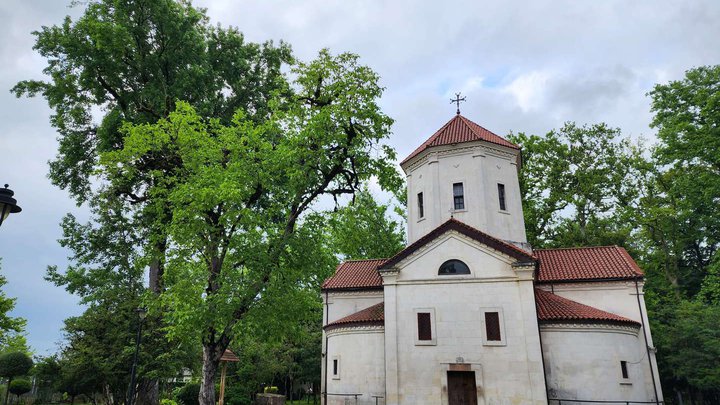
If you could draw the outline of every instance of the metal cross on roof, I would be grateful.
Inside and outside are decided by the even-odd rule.
[[[456,114],[459,115],[460,113],[460,111],[459,106],[461,101],[466,101],[466,97],[462,97],[461,99],[460,95],[461,93],[457,92],[459,93],[455,93],[456,97],[455,99],[451,99],[451,103],[456,103],[457,105],[457,109]]]

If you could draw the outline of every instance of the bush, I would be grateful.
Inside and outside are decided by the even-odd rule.
[[[177,402],[171,399],[164,398],[160,400],[160,405],[178,405]]]
[[[264,393],[271,394],[277,394],[278,392],[279,391],[277,386],[268,386],[264,388]]]
[[[11,352],[0,355],[0,376],[5,378],[12,379],[18,376],[26,375],[33,366],[33,361],[28,355],[22,352]]]
[[[200,383],[188,383],[179,389],[175,394],[175,399],[178,404],[185,405],[199,405],[199,401],[198,399],[200,391]]]
[[[12,381],[11,380],[9,388],[9,392],[19,397],[24,394],[31,391],[32,387],[32,383],[28,380],[24,379],[16,379]]]

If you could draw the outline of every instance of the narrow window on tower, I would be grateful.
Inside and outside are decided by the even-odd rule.
[[[418,206],[419,218],[423,218],[424,216],[424,206],[423,193],[421,192],[417,194],[417,202]]]
[[[465,209],[463,183],[454,183],[453,186],[454,208],[454,210],[461,210]]]
[[[629,377],[627,365],[627,361],[622,361],[620,362],[621,368],[622,378],[624,379],[628,379]]]
[[[499,183],[498,182],[497,187],[498,189],[499,203],[500,210],[506,211],[505,186],[506,185]]]

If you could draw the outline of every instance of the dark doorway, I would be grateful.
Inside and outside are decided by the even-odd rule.
[[[471,371],[448,371],[448,405],[477,405],[477,392],[475,378],[475,372]]]

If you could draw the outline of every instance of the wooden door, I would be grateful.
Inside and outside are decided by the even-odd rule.
[[[477,405],[477,392],[475,380],[475,372],[471,371],[448,371],[448,405]]]

